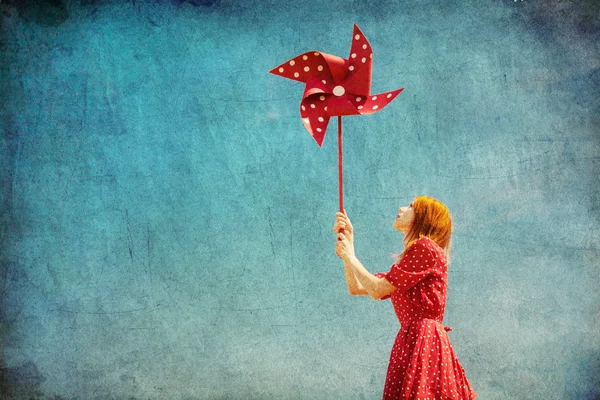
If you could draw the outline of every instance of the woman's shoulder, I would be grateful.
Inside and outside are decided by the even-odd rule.
[[[434,240],[425,236],[420,238],[415,242],[418,242],[421,249],[425,252],[429,253],[431,257],[440,261],[447,263],[447,257],[445,252],[443,248],[438,245]]]
[[[413,245],[414,247],[425,250],[428,250],[432,252],[441,252],[443,253],[444,251],[434,240],[426,236],[423,236],[416,240]]]
[[[430,248],[435,247],[440,247],[432,239],[426,236],[423,236],[413,242],[413,246],[422,247],[420,248],[426,247]]]
[[[440,257],[445,260],[445,253],[443,249],[432,239],[426,236],[424,236],[409,243],[404,253],[405,256],[411,255],[414,258],[416,254],[426,254],[430,256],[435,258]]]
[[[420,238],[415,240],[409,243],[404,253],[405,254],[413,253],[417,252],[418,253],[423,252],[427,250],[431,250],[431,248],[432,244],[436,244],[432,240],[426,237],[422,237]]]

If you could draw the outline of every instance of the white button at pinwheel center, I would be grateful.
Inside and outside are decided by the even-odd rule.
[[[334,87],[333,92],[334,95],[339,97],[345,94],[345,90],[344,87],[337,85],[339,86]]]

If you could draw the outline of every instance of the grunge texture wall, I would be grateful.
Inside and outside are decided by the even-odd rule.
[[[397,208],[421,193],[437,197],[450,207],[455,223],[446,320],[454,347],[480,399],[597,399],[600,394],[600,257],[599,7],[597,2],[568,0],[362,1],[197,0],[193,1],[32,1],[1,1],[0,215],[0,388],[5,399],[377,399],[381,396],[390,349],[399,327],[389,303],[348,296],[332,230],[337,203],[336,125],[333,119],[321,150],[305,130],[298,115],[303,85],[267,74],[268,70],[304,51],[316,50],[347,57],[355,21],[374,47],[373,93],[404,87],[404,92],[381,113],[344,119],[346,208],[355,225],[358,256],[372,272],[387,270],[392,261],[388,254],[402,250],[401,236],[391,226]]]

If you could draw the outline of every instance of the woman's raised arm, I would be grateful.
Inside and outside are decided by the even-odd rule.
[[[336,254],[343,260],[345,276],[350,295],[368,295],[375,299],[380,299],[393,292],[396,288],[384,278],[377,277],[368,272],[356,257],[354,250],[354,234],[352,225],[344,210],[344,213],[336,212],[336,221],[334,225],[334,230],[338,235],[338,240],[336,244]]]
[[[344,261],[344,272],[349,294],[354,296],[361,295],[368,295],[368,293],[357,280],[354,275],[354,271],[350,264]],[[336,220],[333,229],[336,234],[343,232],[352,244],[354,243],[353,227],[344,210],[344,214],[340,212],[336,213]]]
[[[355,279],[363,288],[367,295],[376,300],[381,299],[396,290],[396,287],[390,283],[387,279],[378,277],[370,273],[355,256],[354,256],[344,260],[345,269],[347,268],[353,271]],[[343,233],[339,235],[343,237]]]

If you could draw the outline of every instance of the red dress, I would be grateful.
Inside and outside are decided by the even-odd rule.
[[[476,397],[454,352],[447,334],[448,328],[444,328],[442,324],[446,304],[447,282],[447,265],[445,253],[435,242],[427,237],[423,237],[414,242],[400,261],[392,266],[389,272],[375,274],[386,279],[397,289],[383,299],[390,298],[401,327],[392,348],[383,395],[383,400],[412,399],[451,399],[470,400]]]

